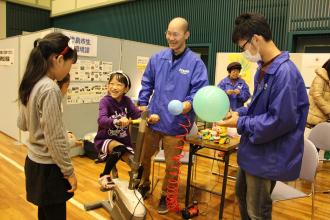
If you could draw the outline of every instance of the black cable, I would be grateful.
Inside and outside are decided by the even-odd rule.
[[[205,211],[202,211],[201,207],[200,210],[199,214],[202,216],[207,216],[205,215],[209,214],[209,206],[212,196],[211,190],[212,192],[218,184],[217,180],[215,180],[215,182],[213,186],[211,188],[209,193],[209,197],[208,201],[199,201],[198,204],[203,205],[201,204],[205,205],[206,203],[206,206]],[[193,186],[192,190],[193,188],[192,196],[192,200],[194,200],[195,189]],[[217,163],[217,165],[220,171],[220,161],[216,161]],[[221,178],[220,177],[216,178],[217,179]],[[211,171],[212,173],[212,170]],[[212,175],[211,176],[212,178]]]
[[[141,199],[144,199],[144,196],[143,198],[141,194],[141,198],[138,198],[137,193],[136,195],[136,191],[138,190],[134,189],[134,194],[138,200],[138,203],[137,203],[131,216],[130,219],[131,220],[134,215],[136,209],[140,202],[142,205],[143,205],[147,212],[150,216],[152,220],[153,220],[153,217],[150,212],[147,208],[144,203],[141,202]]]

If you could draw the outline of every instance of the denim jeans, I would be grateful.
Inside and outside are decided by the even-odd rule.
[[[236,195],[238,199],[241,218],[243,220],[272,220],[272,204],[271,193],[274,188],[276,181],[266,179],[251,175],[240,168],[237,175],[236,186]]]

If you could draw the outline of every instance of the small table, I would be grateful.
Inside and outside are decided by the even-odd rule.
[[[187,207],[189,206],[190,188],[192,165],[192,159],[193,155],[195,155],[211,159],[215,159],[215,158],[197,153],[197,151],[202,150],[200,149],[206,148],[215,150],[220,151],[224,153],[224,160],[220,160],[224,162],[224,170],[222,186],[221,197],[220,207],[219,214],[219,219],[222,219],[225,199],[226,187],[228,174],[229,160],[230,154],[236,151],[236,147],[238,146],[240,139],[238,138],[231,138],[230,143],[226,144],[218,144],[211,141],[203,140],[199,139],[196,137],[191,137],[186,140],[186,142],[190,144],[189,151],[189,160],[188,165],[187,184],[186,191],[185,206]]]

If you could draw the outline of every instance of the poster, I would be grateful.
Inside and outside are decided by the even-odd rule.
[[[103,82],[107,82],[109,80],[109,76],[112,71],[113,67],[112,62],[106,61],[97,61],[83,60],[79,59],[76,64],[72,65],[71,72],[70,71],[72,81],[89,82],[99,81]]]
[[[67,94],[67,104],[77,104],[94,103],[98,103],[103,96],[107,94],[107,83],[70,83],[70,85]]]
[[[217,55],[216,66],[215,85],[219,84],[221,80],[228,76],[227,67],[229,63],[234,62],[238,62],[242,65],[242,69],[240,72],[240,77],[245,80],[249,87],[250,92],[252,93],[254,88],[254,75],[256,71],[257,67],[257,64],[249,61],[244,57],[242,53],[218,53]]]
[[[148,63],[149,59],[149,57],[147,57],[137,56],[137,73],[138,75],[142,75],[144,72]]]
[[[0,49],[0,65],[8,66],[14,64],[14,49]]]

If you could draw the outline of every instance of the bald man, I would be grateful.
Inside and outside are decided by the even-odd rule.
[[[190,35],[188,27],[188,23],[184,18],[178,17],[171,20],[166,31],[166,37],[169,47],[151,57],[144,73],[141,84],[142,88],[140,92],[138,101],[141,108],[148,109],[150,113],[149,124],[146,131],[142,154],[142,165],[144,169],[143,175],[139,190],[145,199],[150,190],[150,180],[149,180],[151,164],[151,158],[155,153],[159,151],[159,146],[160,140],[164,149],[166,168],[166,173],[163,181],[161,198],[159,204],[158,213],[163,214],[168,212],[166,201],[168,187],[173,187],[168,184],[169,179],[177,178],[170,175],[171,167],[176,165],[172,158],[182,152],[176,147],[183,145],[182,141],[175,137],[186,133],[184,129],[178,124],[182,123],[187,124],[187,119],[182,115],[186,114],[191,122],[194,122],[195,115],[192,109],[192,103],[195,93],[201,88],[208,85],[207,69],[201,59],[188,48],[186,46],[186,41]],[[168,104],[171,100],[180,100],[183,104],[183,113],[177,116],[171,115],[167,108]]]

